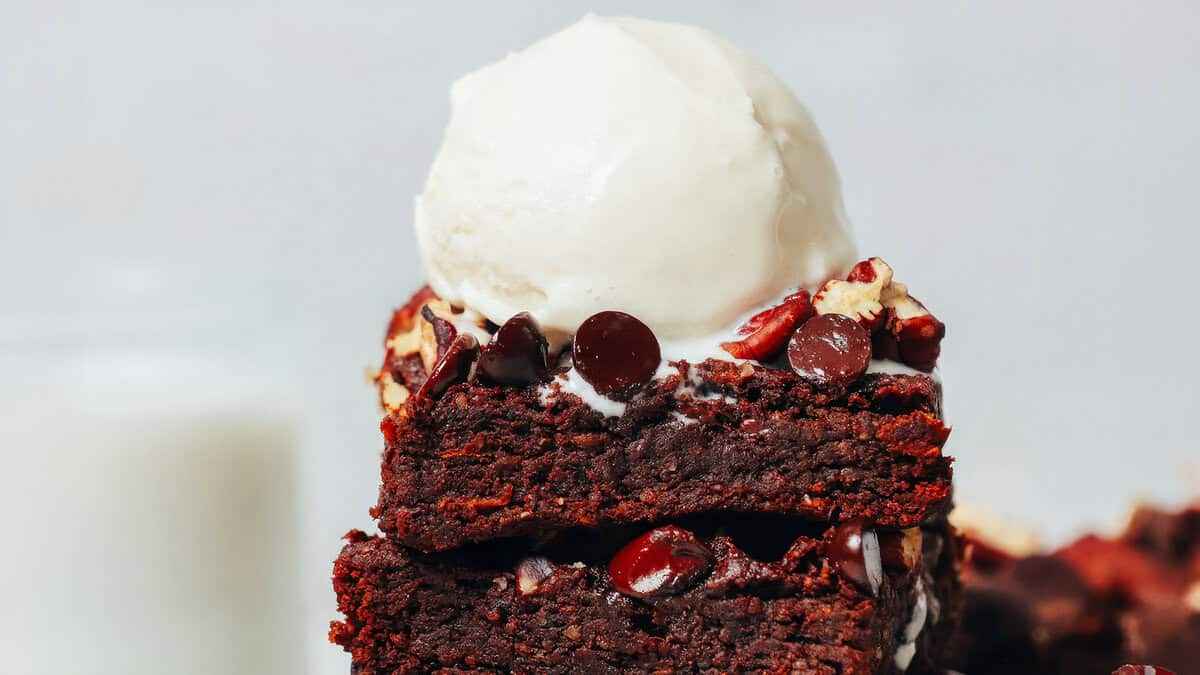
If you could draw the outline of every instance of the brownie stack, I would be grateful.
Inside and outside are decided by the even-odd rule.
[[[835,286],[862,282],[872,259],[815,295],[798,293],[752,318],[725,348],[732,358],[660,364],[659,345],[644,323],[620,312],[602,312],[581,324],[571,344],[555,353],[531,316],[521,313],[498,327],[450,306],[425,289],[394,314],[379,382],[384,405],[382,483],[376,509],[381,536],[352,532],[333,572],[342,620],[333,624],[330,638],[350,652],[357,675],[421,672],[751,672],[838,673],[934,672],[959,614],[961,545],[946,520],[951,494],[951,460],[941,452],[949,430],[940,421],[940,388],[929,375],[910,368],[865,372],[872,352],[931,368],[943,328],[918,345],[905,332],[905,309],[875,295],[875,308],[837,304]]]
[[[1119,663],[1152,664],[1127,671],[1139,675],[1193,673],[1200,662],[1200,508],[1199,504],[1173,512],[1142,506],[1134,513],[1124,532],[1114,538],[1086,535],[1055,552],[1015,555],[1005,551],[1004,542],[971,536],[968,546],[974,552],[966,569],[966,600],[962,624],[949,662],[958,670],[976,675],[1022,672],[1031,675],[1078,675],[1109,672]]]

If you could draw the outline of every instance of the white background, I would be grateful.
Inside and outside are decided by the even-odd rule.
[[[294,398],[301,449],[299,521],[307,632],[301,645],[318,673],[347,673],[345,657],[324,642],[324,625],[333,613],[328,569],[345,529],[366,525],[377,483],[378,415],[362,370],[377,361],[389,310],[421,283],[411,230],[411,203],[439,141],[451,80],[576,19],[588,9],[693,22],[724,35],[771,66],[811,107],[839,163],[861,253],[882,255],[950,327],[944,355],[958,497],[1041,528],[1053,543],[1082,527],[1111,525],[1135,498],[1176,502],[1200,490],[1194,424],[1200,415],[1196,259],[1200,166],[1200,11],[1195,3],[451,2],[228,2],[201,9],[158,3],[2,2],[0,18],[0,347],[12,356],[94,343],[93,327],[127,342],[146,334],[265,372]]]

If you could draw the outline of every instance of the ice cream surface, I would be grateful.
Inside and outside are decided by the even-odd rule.
[[[687,339],[720,331],[751,309],[793,288],[816,285],[845,271],[856,255],[844,213],[836,168],[809,113],[788,88],[760,63],[717,36],[696,27],[632,18],[589,17],[454,83],[451,93],[451,117],[423,193],[416,200],[415,223],[422,261],[430,284],[443,299],[472,308],[498,323],[519,312],[530,311],[548,331],[572,332],[588,315],[614,308],[640,317],[663,339]]]

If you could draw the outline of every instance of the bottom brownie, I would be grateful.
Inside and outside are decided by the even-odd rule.
[[[957,580],[960,545],[946,526],[878,534],[879,552],[874,559],[845,544],[854,526],[821,531],[822,526],[741,516],[699,517],[648,533],[624,528],[564,532],[551,540],[512,539],[436,554],[420,554],[384,539],[353,531],[335,565],[334,584],[344,621],[333,623],[330,638],[351,653],[355,675],[421,672],[612,673],[646,672],[909,673],[933,672],[959,612],[961,590]],[[644,571],[658,536],[690,537],[676,566],[640,578],[632,587],[614,559]]]

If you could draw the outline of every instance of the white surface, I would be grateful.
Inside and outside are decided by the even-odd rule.
[[[692,26],[633,18],[591,16],[458,80],[451,89],[451,119],[414,213],[417,241],[431,287],[449,301],[476,309],[499,325],[518,312],[530,311],[545,329],[571,334],[588,317],[604,309],[629,312],[649,325],[660,338],[685,339],[713,334],[750,309],[803,285],[815,290],[823,281],[846,272],[856,259],[844,216],[836,169],[809,112],[770,71],[716,35]]]
[[[863,254],[880,253],[949,326],[944,363],[959,495],[1040,527],[1052,541],[1086,525],[1109,525],[1135,497],[1174,501],[1195,490],[1197,385],[1194,255],[1200,156],[1197,5],[1185,2],[1129,3],[822,3],[634,2],[440,3],[430,15],[426,3],[242,2],[209,9],[165,9],[151,3],[9,3],[0,8],[0,350],[10,351],[14,333],[41,335],[51,313],[76,340],[88,340],[89,320],[105,296],[167,290],[193,311],[220,318],[250,306],[236,329],[190,332],[173,338],[196,349],[239,354],[289,375],[305,414],[300,434],[306,623],[302,642],[316,673],[345,674],[346,659],[324,642],[324,623],[334,614],[328,567],[344,529],[365,525],[377,483],[378,417],[361,369],[378,360],[387,311],[419,283],[409,214],[446,120],[451,80],[576,19],[586,11],[635,11],[712,28],[766,63],[809,104],[841,169],[847,206]],[[139,311],[134,304],[103,305],[106,316]],[[167,337],[174,316],[162,309]]]

